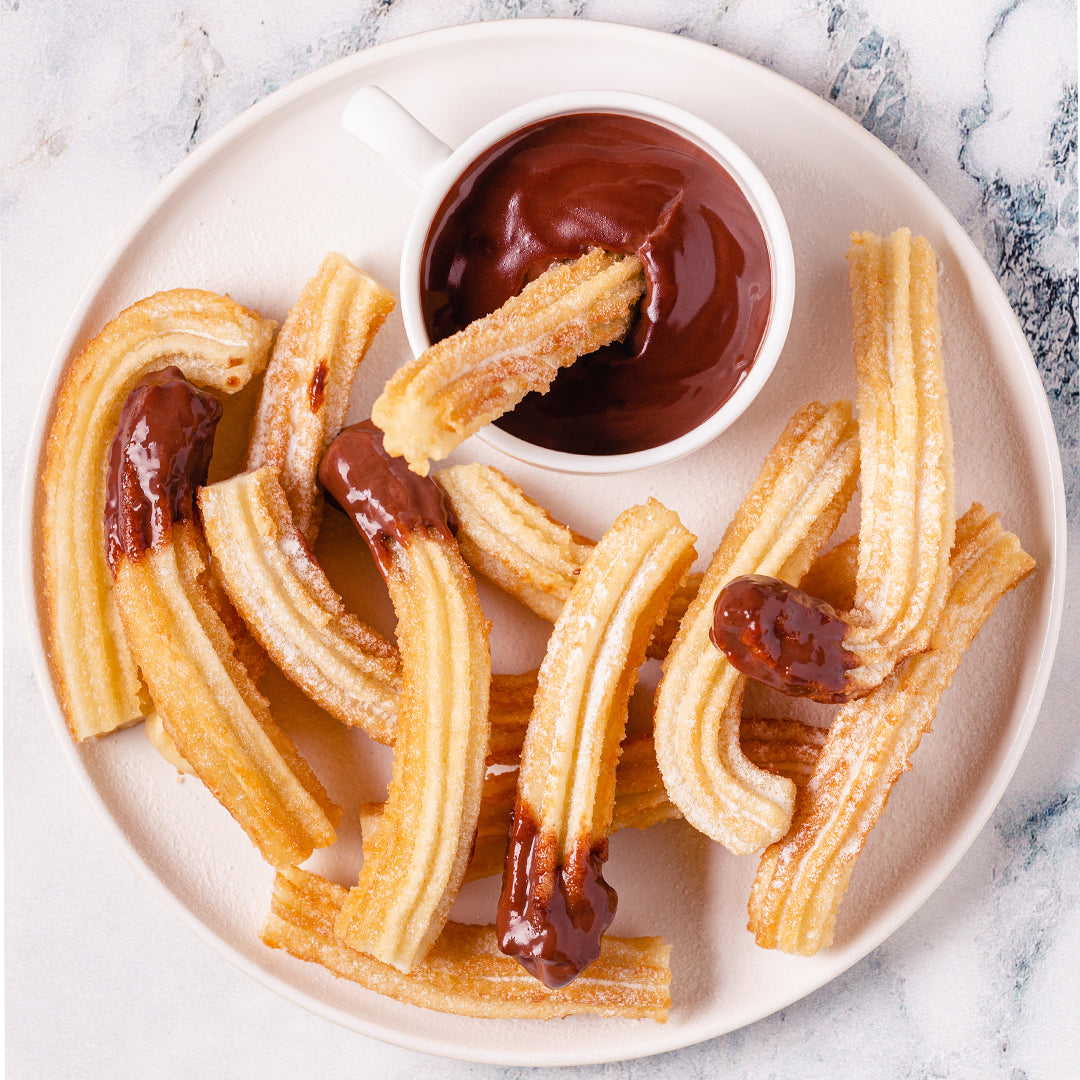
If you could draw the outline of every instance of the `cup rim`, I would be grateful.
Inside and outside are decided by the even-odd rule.
[[[682,107],[655,97],[624,91],[595,89],[564,92],[532,100],[499,115],[462,141],[428,177],[406,232],[400,265],[399,296],[407,340],[415,356],[430,347],[420,304],[420,272],[423,253],[432,222],[450,189],[467,165],[504,137],[532,123],[557,116],[593,112],[630,115],[663,125],[690,139],[716,159],[742,191],[762,227],[770,260],[771,303],[767,325],[750,370],[731,396],[708,417],[686,433],[657,446],[624,454],[600,455],[571,453],[538,446],[489,424],[475,434],[489,446],[517,460],[546,469],[585,475],[605,475],[629,472],[675,461],[712,442],[742,415],[766,383],[782,352],[793,312],[795,284],[794,254],[785,218],[774,192],[756,164],[732,139],[709,122]]]

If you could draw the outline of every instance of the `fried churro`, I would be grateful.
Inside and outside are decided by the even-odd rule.
[[[831,943],[839,905],[868,835],[885,808],[894,784],[910,766],[910,758],[933,721],[938,704],[970,643],[1002,596],[1027,576],[1035,567],[1015,536],[1002,530],[999,519],[976,504],[956,525],[951,584],[927,650],[905,660],[872,693],[839,709],[811,778],[798,797],[791,831],[763,853],[749,902],[749,926],[759,945],[808,956]]]
[[[336,976],[403,1003],[465,1016],[496,1019],[552,1019],[581,1013],[665,1022],[670,1004],[670,949],[658,938],[605,938],[597,961],[574,985],[549,991],[498,950],[495,927],[447,922],[425,957],[407,974],[347,946],[332,931],[346,903],[346,890],[311,873],[295,868],[276,874],[272,906],[261,935],[266,946],[283,949],[298,959],[319,964]]]
[[[393,296],[339,253],[327,254],[316,275],[307,282],[279,332],[267,369],[251,434],[246,469],[271,468],[278,474],[297,528],[310,546],[314,545],[323,508],[323,496],[317,480],[318,465],[328,445],[344,423],[355,375],[375,336],[394,306]]]
[[[175,290],[156,294],[129,307],[102,329],[73,361],[61,385],[47,441],[43,475],[42,550],[43,588],[47,608],[48,648],[58,696],[75,740],[104,734],[141,718],[147,706],[112,594],[101,526],[105,505],[105,471],[109,448],[124,401],[135,384],[147,373],[177,362],[193,381],[234,394],[264,367],[276,324],[222,296],[197,290]]]
[[[192,386],[174,366],[147,375],[127,396],[111,448],[104,516],[107,560],[113,575],[116,602],[132,653],[144,677],[163,726],[184,761],[245,830],[266,860],[277,867],[303,861],[315,849],[333,842],[340,814],[289,738],[274,723],[268,707],[240,661],[207,582],[208,572],[194,506],[196,488],[205,478],[221,408],[215,397]]]
[[[593,551],[556,622],[540,672],[538,687],[520,764],[511,838],[497,920],[500,947],[551,988],[566,985],[600,953],[600,937],[612,920],[617,896],[602,876],[614,798],[616,763],[626,721],[627,701],[650,637],[673,592],[693,562],[693,537],[674,514],[653,500],[622,513]]]
[[[790,822],[796,788],[791,781],[758,768],[749,761],[738,743],[744,677],[710,641],[716,597],[731,578],[754,571],[798,582],[838,522],[857,483],[858,438],[847,402],[826,406],[814,402],[800,410],[789,422],[724,536],[664,662],[664,672],[657,690],[654,724],[657,757],[669,795],[691,824],[738,854],[759,850],[784,835]]]
[[[449,908],[464,876],[477,819],[489,735],[488,704],[490,679],[489,625],[480,608],[474,583],[458,551],[443,494],[432,481],[417,476],[383,450],[381,432],[369,422],[348,427],[334,439],[320,467],[320,480],[337,504],[348,512],[369,545],[386,580],[398,619],[397,634],[402,661],[402,685],[393,771],[378,850],[365,863],[336,920],[336,933],[345,943],[403,971],[410,971],[423,957],[446,922]]]
[[[555,264],[496,311],[437,343],[401,368],[390,380],[372,408],[372,420],[385,432],[387,452],[405,457],[413,471],[427,476],[430,460],[440,460],[481,427],[512,409],[529,391],[545,391],[559,370],[585,355],[626,335],[635,305],[645,288],[641,262],[634,256],[615,256],[597,248],[573,262]]]

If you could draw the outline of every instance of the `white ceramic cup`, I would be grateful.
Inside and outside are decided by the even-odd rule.
[[[564,93],[528,102],[494,119],[452,150],[402,106],[377,86],[364,86],[351,97],[342,115],[343,127],[412,180],[421,192],[404,240],[400,276],[400,307],[409,344],[417,356],[430,346],[420,301],[421,262],[430,227],[450,189],[469,165],[506,136],[539,120],[575,113],[614,113],[642,118],[679,133],[711,154],[737,183],[759,219],[767,243],[771,268],[771,307],[767,328],[750,371],[734,393],[708,418],[688,432],[662,445],[635,452],[611,455],[574,454],[537,446],[489,424],[478,433],[486,443],[514,458],[541,467],[578,474],[607,474],[627,472],[677,460],[712,441],[741,415],[767,381],[783,348],[793,310],[795,275],[791,240],[780,205],[763,175],[746,154],[715,127],[682,108],[654,98],[620,91],[590,90]]]

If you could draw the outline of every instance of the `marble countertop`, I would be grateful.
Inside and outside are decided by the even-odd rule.
[[[1080,550],[1077,376],[1077,69],[1075,4],[1061,0],[958,0],[937,10],[885,0],[648,3],[643,0],[476,0],[467,3],[315,0],[305,4],[125,3],[39,4],[2,0],[0,20],[5,125],[0,133],[2,257],[5,927],[7,1076],[17,1078],[350,1075],[389,1077],[517,1077],[526,1071],[450,1062],[375,1042],[306,1013],[235,970],[158,904],[106,834],[76,785],[48,721],[31,671],[18,579],[19,492],[30,424],[56,343],[88,280],[127,220],[193,147],[266,94],[335,59],[404,35],[463,22],[516,17],[573,17],[641,25],[720,46],[794,79],[856,119],[921,175],[970,235],[1007,293],[1036,358],[1059,437],[1070,511],[1069,547]],[[884,944],[824,989],[747,1028],[685,1050],[610,1066],[528,1073],[618,1077],[1007,1077],[1013,1080],[1075,1076],[1080,1045],[1072,1018],[1080,1011],[1080,746],[1074,721],[1079,623],[1075,586],[1068,595],[1057,660],[1036,730],[1005,796],[971,849],[930,900]]]

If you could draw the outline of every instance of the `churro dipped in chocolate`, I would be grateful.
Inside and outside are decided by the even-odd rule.
[[[789,780],[756,767],[741,750],[739,735],[744,678],[710,640],[716,598],[730,579],[748,573],[774,575],[785,581],[798,582],[835,528],[855,488],[858,466],[857,434],[847,402],[825,406],[814,402],[796,413],[769,454],[760,473],[721,542],[664,661],[664,672],[657,690],[654,718],[655,750],[669,795],[691,824],[738,854],[756,851],[783,836],[790,823],[796,786]]]
[[[387,452],[405,457],[413,471],[427,476],[430,460],[441,460],[478,429],[512,409],[529,391],[545,392],[559,370],[587,353],[622,338],[629,328],[636,303],[645,289],[644,274],[638,257],[612,255],[598,248],[572,262],[555,264],[497,310],[430,348],[396,372],[372,407],[372,420],[385,432]]]
[[[402,663],[402,684],[392,778],[377,852],[363,864],[357,885],[351,890],[336,920],[336,934],[348,945],[407,973],[421,960],[445,924],[451,903],[464,877],[477,819],[489,737],[488,700],[491,676],[487,621],[480,608],[474,583],[456,545],[444,495],[432,481],[415,475],[383,449],[382,433],[370,421],[346,428],[334,439],[320,467],[320,481],[337,504],[349,514],[367,542],[386,580],[398,619],[397,634]]]
[[[104,519],[105,551],[113,576],[116,601],[131,651],[143,674],[163,726],[182,758],[245,830],[268,862],[282,867],[305,860],[314,849],[332,843],[340,813],[285,733],[278,728],[240,660],[215,601],[195,512],[195,491],[205,479],[221,407],[215,397],[192,386],[177,368],[170,367],[146,376],[127,397],[111,448]]]
[[[328,446],[344,422],[356,373],[375,336],[394,307],[394,296],[339,253],[327,254],[316,275],[307,282],[280,330],[266,372],[252,430],[246,469],[272,468],[279,477],[296,525],[310,547],[314,545],[323,509],[323,497],[317,478],[318,466]]]
[[[602,876],[614,799],[616,763],[626,721],[626,704],[650,637],[671,596],[694,560],[693,537],[674,514],[653,500],[622,513],[589,558],[555,624],[543,664],[521,760],[510,843],[497,919],[500,948],[551,988],[567,985],[600,954],[600,939],[615,914],[616,894]]]
[[[910,766],[910,758],[934,720],[938,703],[958,667],[963,654],[1002,596],[1026,577],[1035,567],[1015,536],[1003,530],[998,518],[976,504],[956,525],[956,541],[951,560],[951,582],[945,604],[932,631],[928,649],[901,662],[889,677],[862,699],[844,705],[836,715],[811,778],[798,795],[791,830],[763,853],[749,902],[749,926],[760,946],[808,956],[831,944],[838,908],[866,839],[883,812],[894,784]]]
[[[854,234],[849,252],[861,465],[861,519],[854,605],[841,615],[791,585],[751,578],[728,582],[715,607],[715,641],[739,671],[779,689],[830,703],[859,697],[880,683],[899,661],[926,648],[948,591],[948,557],[954,536],[954,487],[952,446],[937,307],[937,260],[927,241],[902,228],[884,240],[870,233]]]
[[[101,524],[105,508],[105,471],[111,442],[125,398],[144,374],[177,363],[194,382],[227,393],[235,393],[264,367],[276,324],[222,296],[198,290],[181,289],[158,293],[127,308],[86,345],[73,362],[62,383],[48,437],[43,481],[42,558],[44,593],[47,605],[48,645],[59,698],[73,736],[78,740],[111,732],[140,718],[148,707],[112,593]]]

